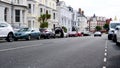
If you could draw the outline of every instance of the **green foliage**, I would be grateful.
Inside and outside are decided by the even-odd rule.
[[[44,22],[40,24],[40,28],[48,28],[48,22]]]
[[[106,24],[102,27],[108,31],[109,27],[109,24]]]
[[[47,13],[48,14],[44,14],[40,15],[39,19],[38,17],[38,22],[40,22],[40,27],[43,28],[48,27],[48,24],[47,20],[51,18],[51,15]]]
[[[50,19],[51,17],[51,15],[50,14],[46,14],[46,19]]]
[[[62,28],[66,34],[67,31],[67,28],[63,26],[62,27]]]
[[[100,31],[102,28],[100,26],[96,26],[95,30],[96,28],[96,31]]]

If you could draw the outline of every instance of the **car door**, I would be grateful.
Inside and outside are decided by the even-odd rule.
[[[117,39],[120,43],[120,28],[118,28],[117,33]]]
[[[4,23],[0,23],[0,37],[6,37],[8,35],[9,29],[8,24]]]

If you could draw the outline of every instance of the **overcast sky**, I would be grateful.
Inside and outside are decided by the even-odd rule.
[[[86,16],[92,16],[95,12],[96,16],[104,16],[108,18],[111,18],[109,17],[114,18],[116,15],[118,19],[119,18],[120,20],[120,0],[59,0],[62,1],[66,1],[64,2],[68,5],[66,6],[71,6],[72,7],[76,10],[78,10],[78,8],[82,8],[80,9],[84,10]]]

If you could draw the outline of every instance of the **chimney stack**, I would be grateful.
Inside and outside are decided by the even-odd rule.
[[[82,11],[81,8],[79,8],[79,12],[81,15]]]
[[[82,11],[82,15],[84,15],[84,11]]]

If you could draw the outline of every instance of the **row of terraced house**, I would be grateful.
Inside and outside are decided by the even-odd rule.
[[[61,27],[63,26],[67,28],[67,32],[71,32],[75,30],[80,31],[86,31],[92,29],[92,27],[95,28],[92,26],[90,26],[91,22],[97,23],[95,22],[97,21],[91,21],[91,18],[93,18],[93,17],[89,18],[84,15],[84,11],[82,11],[79,7],[79,10],[78,11],[74,10],[71,6],[67,6],[65,2],[64,1],[54,0],[0,0],[0,21],[5,21],[9,23],[14,27],[12,28],[19,28],[26,27],[35,28],[39,28],[40,26],[40,22],[39,24],[38,19],[42,13],[43,14],[49,13],[51,16],[51,17],[48,21],[48,28],[53,29],[55,27]],[[101,17],[104,18],[104,19],[100,22],[105,23],[105,17]],[[89,19],[89,23],[88,21]]]

